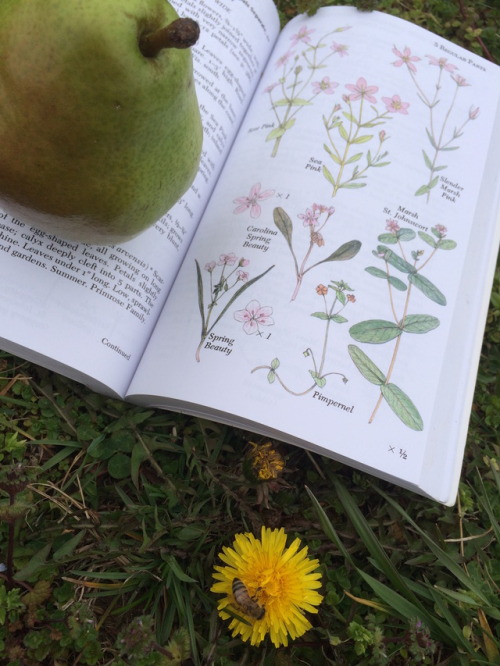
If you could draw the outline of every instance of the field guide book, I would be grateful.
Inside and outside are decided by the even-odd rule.
[[[193,50],[196,83],[204,126],[203,156],[196,181],[174,208],[141,236],[121,245],[99,247],[66,241],[0,211],[0,277],[1,281],[0,348],[79,381],[96,390],[134,403],[197,415],[296,445],[335,459],[449,505],[455,503],[500,234],[500,67],[419,27],[392,16],[337,6],[294,18],[281,32],[277,11],[272,0],[172,0],[180,14],[199,20],[202,35]]]

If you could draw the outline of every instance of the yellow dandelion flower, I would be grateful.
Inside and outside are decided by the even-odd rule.
[[[259,445],[253,442],[249,442],[252,447],[252,450],[249,455],[252,467],[260,480],[267,480],[276,479],[283,470],[285,465],[284,460],[280,453],[275,450],[271,442],[267,442],[263,444]]]
[[[307,546],[301,547],[301,540],[297,537],[287,549],[286,542],[287,538],[283,528],[273,529],[262,527],[260,540],[250,533],[236,535],[232,547],[224,547],[219,555],[225,566],[215,566],[214,583],[210,591],[224,595],[218,604],[219,615],[223,620],[230,619],[229,627],[233,637],[240,635],[243,640],[258,646],[268,634],[275,647],[288,645],[288,640],[299,637],[312,627],[304,613],[316,613],[323,598],[317,591],[321,586],[321,576],[318,559],[309,559]],[[236,579],[235,590],[240,601],[242,593],[247,595],[247,604],[238,603],[233,594],[233,583]],[[257,608],[264,609],[263,613],[255,612]]]

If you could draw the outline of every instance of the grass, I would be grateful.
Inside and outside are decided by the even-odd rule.
[[[499,523],[500,341],[500,274],[498,270],[489,311],[457,506],[446,508],[336,463],[274,441],[286,464],[278,482],[258,482],[251,468],[252,436],[242,431],[174,413],[139,408],[95,394],[75,382],[0,352],[0,561],[5,564],[0,580],[0,664],[7,666],[66,665],[152,666],[158,664],[283,665],[294,664],[455,665],[500,663],[500,527]],[[321,562],[324,599],[311,631],[285,648],[251,647],[232,637],[217,615],[215,596],[209,592],[218,552],[239,532],[258,531],[262,525],[284,527],[291,537],[298,536]],[[498,11],[493,2],[453,2],[449,0],[360,2],[404,17],[499,62]],[[283,22],[318,3],[301,0],[276,0]]]

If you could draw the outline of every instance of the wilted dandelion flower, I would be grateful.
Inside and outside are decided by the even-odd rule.
[[[250,462],[255,473],[259,480],[266,481],[272,479],[276,479],[284,469],[284,460],[280,453],[275,450],[271,442],[267,442],[263,444],[257,444],[250,442],[252,449],[249,455]]]
[[[288,646],[288,640],[300,637],[313,626],[305,616],[306,612],[315,613],[323,598],[317,591],[321,586],[318,559],[309,559],[307,545],[300,549],[301,541],[297,537],[287,549],[286,544],[286,535],[283,528],[273,529],[262,527],[260,540],[250,533],[236,535],[232,547],[224,547],[219,555],[225,566],[215,566],[215,582],[210,591],[224,595],[218,604],[219,614],[223,620],[230,620],[229,626],[233,637],[240,635],[241,639],[257,647],[268,634],[275,647]],[[234,579],[239,579],[245,587],[251,600],[265,610],[260,620],[250,616],[234,599],[232,589]],[[227,610],[239,616],[234,618]]]

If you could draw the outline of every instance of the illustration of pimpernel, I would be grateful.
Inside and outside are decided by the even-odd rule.
[[[445,57],[437,58],[427,54],[428,67],[437,67],[436,79],[432,89],[426,92],[417,79],[418,72],[415,63],[423,60],[418,56],[412,55],[410,47],[406,47],[402,50],[394,46],[392,51],[399,59],[391,63],[396,67],[404,67],[411,78],[416,88],[418,97],[428,110],[428,125],[425,129],[427,138],[430,148],[422,149],[424,163],[429,172],[428,180],[416,190],[415,196],[421,196],[425,195],[428,203],[432,191],[439,182],[439,172],[447,168],[446,164],[439,164],[446,152],[458,150],[457,140],[462,137],[466,125],[477,118],[480,111],[479,107],[471,106],[466,117],[461,120],[460,124],[450,128],[454,114],[453,113],[458,96],[464,88],[471,85],[456,71],[458,67],[450,63]]]
[[[316,388],[322,388],[326,385],[328,377],[335,375],[339,376],[345,384],[349,379],[342,373],[334,371],[325,371],[328,354],[331,349],[331,328],[333,324],[342,324],[347,323],[347,319],[341,314],[348,304],[353,304],[356,300],[353,291],[348,284],[342,281],[331,281],[328,286],[320,284],[316,286],[316,293],[323,298],[323,309],[310,315],[324,324],[323,340],[319,352],[315,353],[309,345],[303,352],[304,357],[311,359],[312,366],[308,371],[313,383],[308,385],[305,389],[298,391],[294,390],[285,382],[279,369],[281,365],[279,358],[275,358],[268,364],[255,367],[251,372],[253,373],[259,370],[267,370],[267,377],[268,383],[273,384],[276,380],[285,391],[295,396],[304,396]]]
[[[242,269],[249,265],[249,259],[239,258],[232,252],[228,254],[221,254],[218,261],[211,261],[205,264],[204,270],[209,275],[207,288],[204,284],[203,275],[199,263],[195,260],[197,276],[198,302],[201,319],[201,330],[200,341],[195,354],[196,360],[200,362],[200,353],[205,340],[209,334],[219,322],[236,300],[251,286],[267,274],[275,266],[270,266],[266,271],[250,279],[248,272]],[[209,301],[205,308],[205,290],[209,295]],[[216,310],[222,303],[225,299],[225,304],[220,311]],[[217,277],[215,277],[216,268],[220,268]]]
[[[279,207],[275,208],[273,213],[274,223],[284,237],[289,247],[294,264],[296,283],[291,299],[295,300],[299,292],[304,275],[321,264],[336,261],[344,261],[352,259],[359,251],[362,243],[356,239],[343,244],[326,258],[309,265],[308,262],[315,246],[323,247],[325,242],[321,232],[334,213],[335,208],[313,203],[312,207],[297,216],[303,221],[303,225],[308,231],[307,249],[301,261],[298,260],[294,247],[293,231],[294,231],[292,220],[283,208]]]
[[[277,155],[281,141],[286,133],[292,129],[295,124],[298,114],[304,107],[312,105],[315,98],[321,94],[331,94],[338,84],[331,82],[328,75],[317,81],[313,81],[316,72],[324,67],[327,60],[334,55],[345,56],[348,51],[348,46],[334,41],[327,43],[327,39],[334,34],[348,30],[349,26],[340,27],[321,36],[314,44],[310,35],[316,30],[303,27],[296,34],[291,37],[292,43],[291,48],[277,60],[276,65],[281,71],[281,75],[278,80],[265,88],[264,92],[268,94],[272,110],[276,120],[277,124],[266,137],[266,141],[273,141],[272,158]],[[301,53],[297,53],[293,50],[299,43],[306,47]]]
[[[386,228],[387,232],[378,236],[378,241],[384,245],[378,245],[372,254],[383,262],[384,268],[372,266],[365,269],[370,275],[385,282],[388,295],[388,305],[393,320],[373,319],[360,322],[352,326],[349,331],[352,338],[358,342],[374,345],[386,344],[394,341],[394,348],[387,372],[383,372],[362,349],[352,344],[348,346],[349,355],[359,371],[366,380],[378,387],[379,395],[369,420],[372,424],[383,399],[402,423],[414,430],[421,431],[424,427],[423,420],[418,410],[408,395],[391,381],[405,334],[418,335],[429,333],[440,325],[439,319],[431,314],[410,314],[411,297],[416,289],[436,305],[446,306],[446,296],[421,272],[441,250],[455,250],[457,243],[446,237],[447,229],[439,224],[432,228],[432,236],[422,231],[418,231],[418,238],[431,248],[429,255],[424,259],[427,250],[421,249],[412,250],[410,258],[404,245],[418,239],[415,231],[409,228],[401,229],[396,221],[388,219]],[[396,245],[398,251],[393,250],[387,245]],[[398,306],[398,292],[401,300]],[[397,275],[392,274],[393,268]]]

